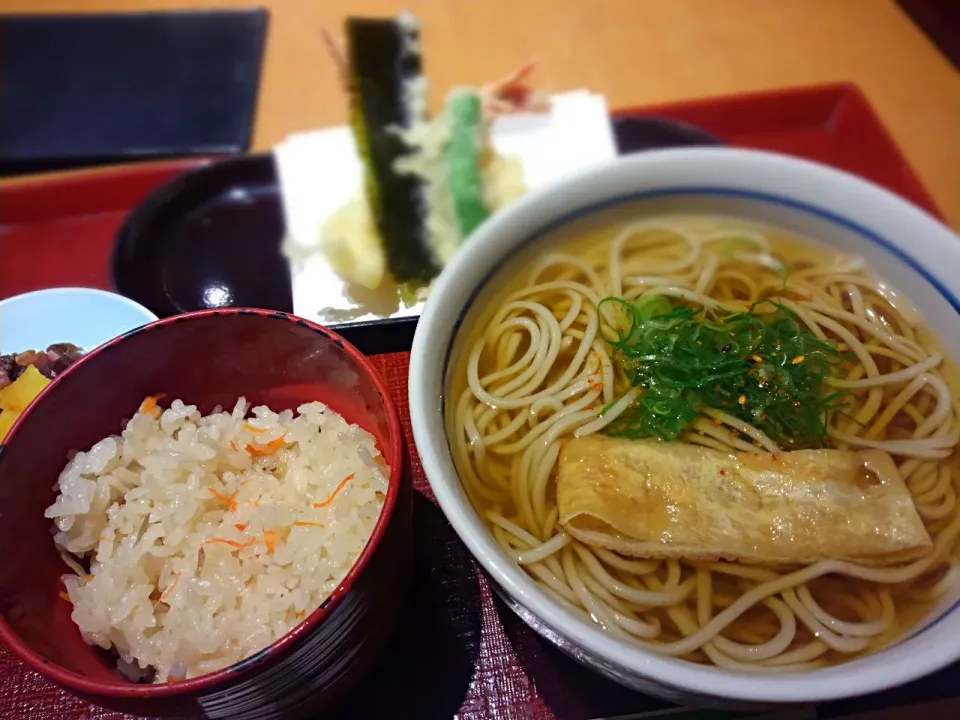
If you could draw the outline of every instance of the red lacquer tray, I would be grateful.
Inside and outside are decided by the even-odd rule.
[[[361,690],[330,717],[440,719],[456,716],[470,720],[516,718],[575,720],[618,717],[678,716],[667,703],[622,689],[579,667],[531,632],[499,602],[434,503],[413,445],[407,406],[407,352],[372,357],[400,409],[411,454],[415,487],[420,491],[415,508],[417,535],[416,588],[393,646]],[[113,235],[128,210],[161,182],[204,161],[184,160],[16,182],[0,188],[0,298],[39,288],[69,285],[109,288],[108,262]],[[859,90],[848,84],[695,101],[617,113],[655,115],[695,124],[733,145],[779,151],[820,161],[873,180],[937,215],[936,207]],[[93,707],[62,692],[0,649],[0,720],[118,720],[127,716]],[[852,713],[960,695],[960,668],[952,668],[912,685],[882,695],[803,710],[791,717],[837,717]]]
[[[39,288],[74,285],[110,289],[108,262],[114,234],[129,209],[165,180],[207,161],[192,159],[70,174],[48,179],[19,181],[0,187],[0,299]],[[618,117],[637,114],[652,115],[683,121],[703,128],[732,145],[778,151],[816,160],[857,174],[886,187],[939,216],[936,206],[858,88],[852,85],[831,85],[702,100],[662,106],[617,111]]]

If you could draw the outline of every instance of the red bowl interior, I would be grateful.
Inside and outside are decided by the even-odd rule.
[[[316,626],[332,610],[366,564],[383,533],[396,500],[402,471],[402,435],[396,410],[375,371],[361,354],[338,336],[308,321],[269,311],[234,309],[198,312],[162,320],[125,335],[93,351],[49,385],[0,445],[0,606],[0,637],[24,660],[40,672],[80,692],[116,696],[168,695],[210,688],[222,680],[236,679],[239,666],[172,685],[137,685],[123,680],[106,654],[86,644],[70,617],[71,605],[60,597],[60,577],[67,571],[52,542],[51,521],[42,514],[57,496],[52,488],[71,450],[85,450],[104,436],[120,433],[122,420],[131,417],[145,396],[166,393],[166,402],[179,398],[208,414],[214,406],[232,407],[239,395],[279,412],[317,399],[373,434],[392,471],[388,494],[374,534],[354,568],[329,600],[256,662],[242,663],[244,673]]]

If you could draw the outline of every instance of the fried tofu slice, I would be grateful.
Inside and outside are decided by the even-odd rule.
[[[846,560],[876,567],[904,563],[927,554],[933,545],[891,457],[882,451],[805,450],[776,454],[724,452],[691,444],[590,435],[565,441],[558,462],[557,495],[561,525],[576,539],[633,557],[703,560],[722,559],[768,565],[808,564],[825,559]]]

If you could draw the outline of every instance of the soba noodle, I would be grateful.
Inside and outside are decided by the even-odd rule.
[[[675,216],[606,228],[541,257],[521,279],[493,301],[454,365],[447,417],[453,452],[464,486],[501,546],[561,605],[617,635],[658,653],[747,672],[776,673],[814,668],[871,652],[897,639],[943,594],[955,589],[960,578],[956,451],[960,426],[946,362],[910,305],[855,261],[768,227],[727,218]],[[744,311],[763,298],[774,298],[791,310],[810,333],[853,356],[826,380],[829,387],[849,394],[847,407],[828,418],[828,433],[838,449],[880,448],[893,456],[935,545],[928,556],[900,567],[874,568],[828,559],[805,567],[773,567],[738,563],[629,558],[573,539],[559,526],[554,471],[563,438],[601,432],[635,401],[638,393],[618,372],[614,354],[604,338],[597,304],[610,295],[630,301],[656,295],[694,307]],[[708,408],[678,440],[724,451],[779,452],[777,444],[762,431],[718,408]]]

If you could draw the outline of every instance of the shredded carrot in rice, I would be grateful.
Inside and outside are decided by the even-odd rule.
[[[247,445],[247,451],[254,455],[260,455],[265,456],[273,454],[283,446],[284,442],[284,436],[281,436],[263,445]]]
[[[156,418],[160,417],[161,410],[158,406],[158,401],[166,395],[161,393],[156,395],[147,396],[141,404],[139,408],[138,412],[142,414],[146,414]]]
[[[168,587],[161,595],[159,599],[162,602],[166,600],[176,587],[182,574],[178,572],[174,574],[174,580]]]
[[[219,452],[209,451],[209,462],[204,461],[203,477],[195,473],[200,482],[187,494],[197,518],[189,523],[197,525],[193,540],[183,539],[181,548],[168,545],[163,569],[158,566],[145,592],[148,597],[147,609],[161,619],[164,613],[188,612],[176,609],[183,603],[194,604],[191,598],[201,580],[195,564],[207,567],[230,560],[232,569],[241,576],[227,594],[249,599],[250,593],[269,594],[275,590],[266,582],[260,583],[264,568],[282,562],[271,573],[287,573],[289,564],[316,555],[316,547],[288,541],[289,533],[296,527],[335,530],[335,524],[323,513],[310,513],[312,508],[330,508],[338,501],[341,507],[335,514],[350,512],[372,530],[377,521],[365,510],[383,497],[366,486],[371,475],[382,482],[377,466],[387,473],[389,469],[369,433],[346,433],[337,440],[337,427],[355,428],[339,416],[327,415],[329,423],[324,429],[324,437],[308,420],[303,427],[313,430],[316,436],[296,436],[286,441],[288,429],[266,419],[240,416],[245,404],[238,401],[238,409],[232,419],[219,406],[213,419],[227,429],[219,438]],[[82,555],[79,562],[72,560],[66,576],[71,585],[56,583],[60,598],[70,603],[69,607],[59,606],[60,616],[86,614],[85,604],[93,602],[92,590],[98,599],[101,593],[111,591],[106,579],[97,574],[98,589],[92,587],[91,569]],[[290,603],[278,611],[276,633],[287,626],[299,625],[327,598],[325,588],[312,586],[308,589],[298,589],[294,623],[290,623]],[[101,527],[91,544],[96,552],[96,541],[117,546],[138,539],[142,526],[121,525]],[[170,387],[169,400],[153,394],[143,399],[138,412],[155,419],[162,417],[177,396]],[[176,663],[187,667],[158,675],[157,682],[179,685],[197,672],[189,663]],[[177,434],[168,427],[134,416],[133,424],[156,436]],[[359,553],[349,537],[344,552],[352,564]],[[176,508],[177,498],[164,496],[160,487],[157,505],[162,501]],[[352,482],[357,487],[348,500],[338,498]],[[319,542],[329,533],[301,533],[304,538],[312,537]],[[68,589],[75,587],[79,593],[75,608]],[[309,483],[300,484],[292,468],[309,479]],[[181,401],[177,399],[170,415],[180,412]],[[227,554],[207,546],[224,545]],[[324,521],[308,521],[306,517],[324,517]],[[251,459],[238,459],[241,452],[247,452]],[[344,531],[353,536],[358,530],[350,527]],[[144,487],[138,492],[155,491],[155,487]],[[216,618],[221,610],[206,610]],[[202,549],[197,556],[196,537]],[[177,596],[180,581],[185,589]],[[149,385],[141,389],[164,389]],[[224,532],[222,536],[212,536],[211,532]],[[262,428],[255,427],[255,422],[264,422]],[[118,652],[128,652],[118,644]],[[185,557],[190,566],[180,563]],[[126,408],[129,418],[132,404]],[[237,455],[228,458],[228,450]],[[94,561],[98,573],[104,573]],[[128,401],[136,399],[136,392]],[[203,615],[203,607],[196,614]],[[364,467],[364,461],[373,468]]]
[[[276,542],[276,532],[272,530],[267,530],[269,531],[264,531],[263,535],[265,544],[269,553],[272,554],[275,552]]]
[[[218,543],[225,544],[238,549],[243,549],[256,544],[256,540],[251,540],[245,543],[242,543],[224,538],[218,537],[210,538],[205,542],[212,543]]]
[[[351,479],[355,477],[355,473],[351,473],[343,479],[327,499],[320,503],[314,503],[313,508],[324,508],[329,506],[333,502],[335,498]]]
[[[215,497],[228,504],[231,512],[236,512],[238,505],[236,500],[237,492],[228,497],[222,494],[213,488],[208,488],[209,492]]]

